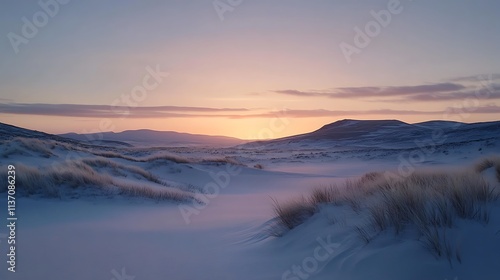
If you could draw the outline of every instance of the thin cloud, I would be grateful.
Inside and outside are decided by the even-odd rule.
[[[73,117],[106,118],[121,118],[125,115],[137,118],[181,117],[195,117],[204,113],[224,113],[245,112],[249,109],[241,108],[218,108],[196,107],[166,106],[127,107],[127,106],[92,105],[72,104],[36,104],[14,103],[0,103],[0,113],[5,114],[30,115],[56,116]]]
[[[487,74],[471,76],[465,76],[453,78],[448,80],[448,81],[453,82],[482,82],[487,81],[491,82],[493,81],[500,80],[500,75],[499,73],[495,73],[493,74]]]
[[[307,96],[305,97],[314,96],[320,96],[331,97],[329,96],[333,93],[329,93],[313,92],[314,91],[308,92],[296,90],[275,90],[277,91],[273,91],[273,92],[281,94],[296,96]]]
[[[274,93],[293,96],[314,98],[314,97],[346,99],[360,99],[372,102],[403,102],[407,101],[426,102],[454,101],[472,98],[479,95],[483,98],[494,99],[500,99],[500,83],[495,83],[494,80],[500,80],[500,74],[492,74],[488,75],[471,76],[455,78],[454,80],[464,82],[464,84],[453,82],[449,82],[408,86],[369,87],[344,87],[326,90],[315,90],[303,91],[294,89],[280,90],[273,90]],[[465,83],[467,81],[475,81],[471,84]]]
[[[500,86],[496,86],[490,89],[484,88],[479,91],[472,91],[458,92],[442,94],[422,94],[407,96],[405,98],[384,100],[384,101],[389,102],[394,102],[417,101],[421,102],[444,101],[451,101],[471,99],[500,99]]]
[[[392,116],[426,115],[441,116],[450,115],[450,112],[462,112],[463,108],[448,107],[443,110],[426,111],[410,110],[379,109],[371,110],[356,110],[352,111],[342,110],[327,110],[323,109],[307,110],[295,110],[293,109],[255,114],[243,115],[234,115],[230,117],[234,119],[257,118],[304,118],[327,117],[365,116],[366,115]],[[491,114],[500,113],[500,107],[493,105],[472,107],[468,112],[480,114]]]
[[[384,87],[363,87],[359,88],[355,87],[343,88],[339,88],[339,93],[336,93],[334,97],[369,97],[392,96],[400,96],[416,94],[427,93],[447,92],[461,90],[465,89],[466,87],[460,84],[452,83],[439,83],[437,84],[429,84],[413,86]]]
[[[124,112],[129,112],[125,115],[130,118],[214,118],[237,119],[274,118],[303,118],[326,117],[337,117],[375,115],[386,117],[417,115],[423,115],[442,116],[447,112],[453,112],[459,109],[447,108],[443,110],[431,111],[409,110],[382,109],[366,110],[333,110],[319,109],[307,110],[287,109],[279,111],[264,111],[259,112],[255,109],[235,108],[218,108],[163,106],[140,107],[130,108],[126,111],[127,107],[117,107],[123,111],[121,113],[111,110],[110,106],[102,105],[55,104],[4,104],[0,103],[0,114],[27,115],[37,115],[61,117],[104,118],[124,118]],[[500,113],[500,107],[492,105],[471,108],[468,112],[476,114],[496,114]]]
[[[463,85],[455,83],[437,83],[435,84],[428,84],[412,86],[384,87],[347,87],[337,88],[330,91],[320,91],[316,90],[312,91],[303,91],[291,89],[283,90],[274,90],[275,93],[295,96],[310,97],[346,98],[362,98],[385,97],[394,97],[428,93],[442,93],[463,90],[467,88]]]

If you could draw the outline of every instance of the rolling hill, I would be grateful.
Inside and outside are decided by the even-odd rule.
[[[72,133],[62,134],[58,136],[86,142],[89,142],[95,144],[104,144],[108,143],[126,145],[128,144],[140,146],[207,146],[226,147],[233,146],[244,143],[246,141],[240,139],[222,136],[211,136],[176,132],[170,131],[159,131],[142,129],[140,130],[129,130],[117,133],[113,132],[108,132],[88,134],[80,134]]]
[[[500,121],[477,123],[463,123],[447,121],[432,121],[410,124],[397,120],[355,120],[345,119],[326,125],[315,131],[309,133],[266,141],[259,141],[246,144],[245,147],[280,146],[309,147],[320,146],[343,147],[353,147],[408,148],[420,145],[433,144],[437,145],[476,141],[497,141],[500,137]]]

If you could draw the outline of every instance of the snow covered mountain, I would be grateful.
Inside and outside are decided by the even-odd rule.
[[[324,126],[317,130],[309,133],[267,141],[260,141],[247,144],[247,147],[269,146],[276,147],[280,146],[309,147],[327,146],[328,147],[368,147],[391,148],[409,148],[421,145],[439,145],[468,142],[497,142],[500,137],[500,121],[468,124],[464,123],[445,121],[433,121],[411,124],[396,120],[351,120],[345,119]]]
[[[104,144],[112,142],[124,144],[124,143],[141,146],[211,146],[224,147],[237,145],[246,142],[243,140],[231,137],[219,136],[213,136],[194,134],[182,133],[170,131],[159,131],[142,129],[140,130],[130,130],[117,133],[113,132],[108,132],[88,134],[81,134],[73,133],[61,134],[60,136],[81,141],[99,144]]]

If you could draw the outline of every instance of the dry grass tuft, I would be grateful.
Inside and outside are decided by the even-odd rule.
[[[492,156],[479,161],[475,166],[475,171],[479,173],[483,172],[487,169],[494,167],[497,179],[500,183],[500,156]]]
[[[27,151],[35,153],[41,155],[42,157],[49,158],[55,155],[51,151],[55,146],[54,141],[44,140],[46,141],[33,138],[16,137],[3,143],[6,147],[2,153],[2,157],[7,158],[13,155],[27,155]]]
[[[110,168],[114,172],[118,174],[122,171],[127,171],[140,176],[151,182],[164,185],[160,179],[149,172],[140,167],[132,165],[126,165],[122,164],[103,158],[88,158],[82,160],[83,163],[89,166],[97,168]]]
[[[480,172],[492,167],[500,169],[500,160],[490,158],[481,162],[469,170],[443,171],[426,172],[422,171],[417,171],[406,177],[386,176],[380,173],[369,173],[356,180],[347,180],[343,186],[331,186],[319,189],[314,189],[308,199],[302,199],[280,204],[274,201],[274,206],[276,218],[283,228],[290,230],[302,223],[315,212],[319,204],[349,205],[355,213],[368,213],[369,223],[365,226],[359,226],[354,229],[365,243],[369,243],[378,233],[391,229],[398,235],[408,228],[416,230],[425,246],[438,257],[446,257],[450,262],[454,258],[461,262],[461,254],[456,245],[450,244],[450,237],[446,235],[446,229],[453,227],[457,219],[471,220],[486,224],[490,221],[490,204],[500,199],[500,192],[498,186],[492,186],[486,181]]]
[[[66,196],[71,197],[76,197],[90,192],[94,195],[103,195],[103,196],[116,194],[137,197],[141,197],[156,200],[168,200],[180,202],[192,201],[193,197],[192,194],[179,190],[165,188],[165,185],[155,188],[145,185],[123,183],[123,181],[116,181],[111,175],[104,173],[100,173],[93,169],[88,163],[101,166],[111,166],[115,163],[117,167],[123,167],[117,163],[103,161],[98,159],[93,161],[76,161],[43,169],[39,169],[21,164],[15,164],[16,168],[16,190],[19,195],[24,196],[39,195],[45,197],[61,198]],[[134,168],[128,166],[124,166],[129,169],[145,176],[146,177],[151,175],[138,167]],[[6,173],[0,175],[0,180],[7,180]],[[1,186],[0,192],[8,191],[6,186]]]
[[[302,198],[294,200],[289,201],[284,203],[280,203],[276,200],[272,198],[274,205],[274,210],[276,217],[276,222],[271,231],[271,235],[276,236],[281,236],[287,231],[292,229],[301,224],[316,212],[316,209],[313,204],[312,204],[303,197]]]
[[[336,204],[342,200],[342,194],[339,188],[335,185],[332,185],[326,188],[314,188],[309,199],[312,205],[316,205],[326,203],[332,203]]]
[[[108,158],[118,158],[123,159],[134,162],[152,162],[160,160],[166,160],[171,161],[177,163],[192,163],[192,161],[186,158],[176,155],[168,153],[155,154],[145,157],[136,158],[136,157],[129,156],[114,152],[108,151],[89,151],[91,150],[87,151],[97,156]]]

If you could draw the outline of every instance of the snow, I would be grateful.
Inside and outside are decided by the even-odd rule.
[[[236,167],[240,171],[231,175],[227,164],[193,162],[181,164],[170,161],[136,162],[121,158],[107,158],[114,162],[141,167],[183,192],[192,185],[196,190],[213,183],[220,185],[220,193],[209,198],[207,203],[187,220],[181,213],[181,207],[193,205],[128,197],[90,196],[83,195],[77,199],[64,198],[58,199],[35,196],[17,198],[18,225],[17,234],[17,273],[6,271],[7,252],[6,239],[1,239],[0,279],[13,280],[40,279],[133,279],[137,280],[176,279],[302,279],[292,272],[299,267],[305,279],[340,279],[345,280],[376,279],[498,279],[500,254],[500,206],[491,207],[491,221],[486,225],[463,220],[448,232],[450,236],[460,241],[463,261],[450,263],[444,258],[435,258],[410,231],[396,238],[392,232],[385,232],[368,244],[364,244],[354,230],[355,225],[365,222],[366,216],[357,215],[345,207],[326,207],[299,226],[280,238],[269,237],[265,231],[273,216],[272,197],[281,201],[306,194],[315,187],[328,185],[372,171],[394,170],[401,166],[398,156],[411,152],[402,148],[390,154],[390,147],[363,149],[332,149],[330,145],[317,142],[301,149],[281,143],[256,147],[252,146],[219,149],[203,148],[169,148],[168,152],[191,159],[211,158],[226,155],[246,165]],[[415,168],[444,168],[468,166],[484,155],[497,151],[497,139],[488,146],[485,141],[480,141],[443,147],[425,156],[424,162],[412,163]],[[58,147],[51,150],[54,155],[47,158],[33,152],[0,157],[0,165],[21,164],[42,167],[66,161],[68,150]],[[109,149],[129,156],[161,153],[163,150],[140,150],[119,146],[115,150],[110,145]],[[141,182],[155,188],[163,187],[134,177],[130,172],[116,179],[131,183]],[[101,151],[103,147],[77,151],[80,158],[94,158],[92,151]],[[487,169],[483,175],[493,184],[498,184],[493,169]],[[0,211],[0,220],[6,221],[7,211]],[[0,199],[0,205],[7,205],[5,192]],[[3,152],[9,146],[4,141],[0,146]],[[256,164],[262,164],[264,169],[251,168]],[[343,124],[347,127],[358,123],[351,121]],[[0,237],[7,233],[5,227],[0,232]],[[99,172],[110,172],[104,168]]]

